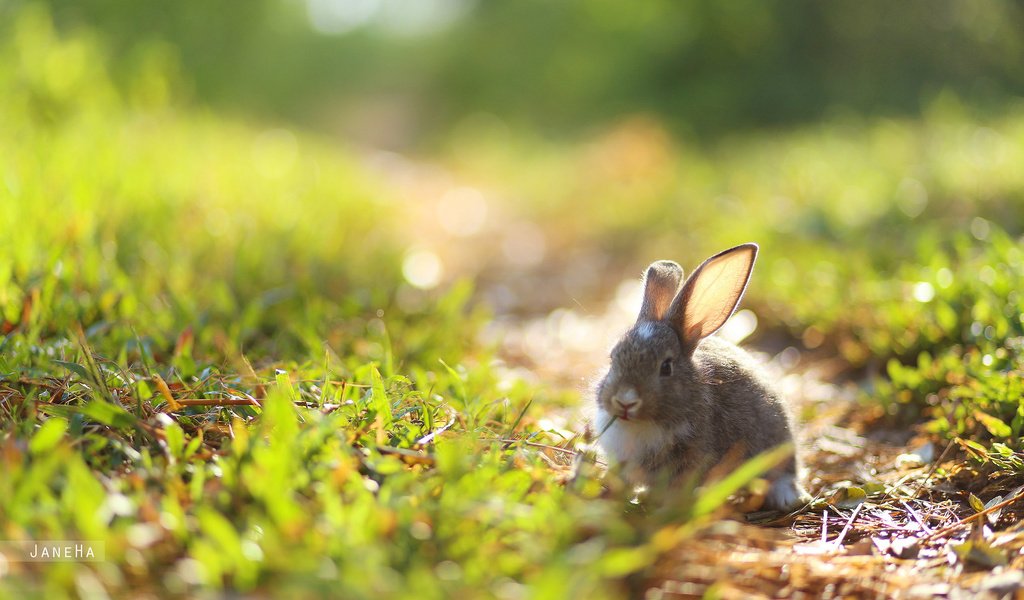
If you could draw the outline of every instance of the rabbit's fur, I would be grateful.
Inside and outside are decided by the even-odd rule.
[[[788,407],[762,370],[745,351],[721,339],[708,336],[722,326],[738,305],[753,267],[758,246],[745,243],[708,259],[683,284],[681,267],[665,260],[652,264],[646,273],[643,305],[638,320],[611,352],[611,366],[597,388],[597,431],[605,431],[597,440],[630,482],[641,485],[703,473],[724,460],[742,460],[779,445],[793,442],[793,421]],[[768,474],[772,484],[764,502],[767,508],[782,510],[793,508],[808,498],[798,482],[798,460],[795,454]]]

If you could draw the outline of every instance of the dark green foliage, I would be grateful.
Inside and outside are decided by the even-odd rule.
[[[993,106],[1024,93],[1024,75],[1019,67],[1024,40],[1024,10],[1010,0],[821,3],[811,0],[734,2],[653,0],[636,7],[612,0],[442,1],[408,5],[388,1],[351,4],[355,27],[336,35],[322,35],[311,29],[306,2],[277,0],[218,2],[188,1],[153,6],[104,0],[48,1],[60,29],[71,32],[83,26],[99,29],[112,46],[111,61],[120,80],[157,55],[177,60],[184,74],[175,88],[223,108],[282,116],[321,128],[346,124],[343,129],[393,144],[414,144],[425,130],[442,137],[471,113],[495,114],[512,127],[528,126],[553,134],[579,134],[628,114],[649,114],[669,123],[677,133],[720,134],[756,127],[809,122],[835,114],[912,115],[941,93],[949,92],[982,106]],[[358,27],[360,6],[373,10],[365,25]],[[7,15],[26,2],[8,3]]]

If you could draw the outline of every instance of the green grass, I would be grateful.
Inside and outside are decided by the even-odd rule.
[[[973,248],[964,243],[953,256],[934,256],[931,273],[942,280],[924,278],[937,292],[934,299],[924,303],[917,321],[919,347],[923,347],[908,365],[894,358],[887,365],[888,380],[881,383],[879,394],[889,402],[890,412],[916,414],[923,411],[932,417],[928,427],[936,433],[957,438],[983,461],[989,452],[983,447],[991,444],[995,455],[1005,457],[1008,451],[1022,451],[1021,434],[1024,429],[1024,404],[1021,400],[1024,362],[1024,310],[1019,283],[1024,275],[1024,256],[1020,245],[999,232],[982,248]],[[910,327],[909,319],[891,319],[892,330]],[[1024,465],[1017,457],[1003,465],[1019,472]]]
[[[570,410],[580,398],[520,379],[476,335],[489,316],[466,280],[432,293],[415,289],[402,279],[406,202],[348,152],[315,138],[207,113],[174,96],[174,67],[157,46],[141,56],[137,76],[117,84],[104,72],[104,46],[87,32],[58,37],[42,12],[23,11],[0,46],[0,439],[0,539],[87,539],[104,541],[108,562],[0,565],[0,596],[51,597],[144,591],[192,595],[204,590],[310,597],[618,597],[636,590],[654,562],[756,473],[757,464],[696,497],[684,492],[673,510],[644,512],[612,478],[603,481],[587,463],[576,473],[566,452],[575,440],[541,419],[550,412]],[[796,132],[752,135],[704,149],[668,139],[653,125],[635,122],[579,148],[484,132],[456,133],[445,160],[464,180],[481,182],[525,201],[504,208],[539,224],[549,237],[551,265],[571,268],[570,250],[609,256],[606,288],[655,257],[688,261],[750,238],[762,244],[762,257],[747,304],[760,316],[759,334],[840,354],[853,367],[888,364],[867,401],[903,418],[926,419],[937,435],[962,438],[978,457],[1020,471],[1022,296],[1021,204],[1024,199],[1024,114],[1018,108],[980,120],[949,100],[918,122],[834,122]],[[253,400],[252,406],[172,406],[187,399]]]

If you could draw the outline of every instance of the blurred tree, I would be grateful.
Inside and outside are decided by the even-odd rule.
[[[938,93],[949,91],[984,111],[1024,96],[1024,4],[1019,0],[869,0],[822,3],[813,0],[649,1],[627,4],[614,0],[267,0],[183,1],[158,4],[97,0],[48,0],[59,28],[87,26],[99,31],[110,47],[113,73],[127,72],[141,49],[158,40],[174,51],[198,101],[377,139],[386,144],[420,143],[474,113],[492,113],[511,125],[535,128],[552,135],[571,135],[632,113],[650,113],[679,131],[715,136],[742,128],[782,125],[817,119],[833,111],[879,114],[915,113]],[[25,0],[9,0],[0,17],[26,4]]]
[[[449,117],[470,110],[488,111],[551,128],[578,127],[633,111],[653,111],[678,127],[704,133],[814,119],[835,108],[871,113],[916,111],[929,96],[947,88],[983,105],[1024,94],[1024,70],[1017,68],[1024,56],[1024,11],[1020,2],[997,0],[924,0],[896,3],[879,0],[825,3],[812,0],[654,1],[626,6],[614,0],[566,0],[557,4],[538,0],[482,2],[445,42],[450,53],[441,65],[433,95],[450,108]]]

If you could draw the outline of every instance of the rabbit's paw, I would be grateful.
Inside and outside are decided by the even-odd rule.
[[[771,485],[765,499],[765,507],[773,510],[786,511],[791,510],[802,504],[806,503],[811,497],[803,490],[798,483],[795,476],[791,474],[784,474],[777,478]]]

